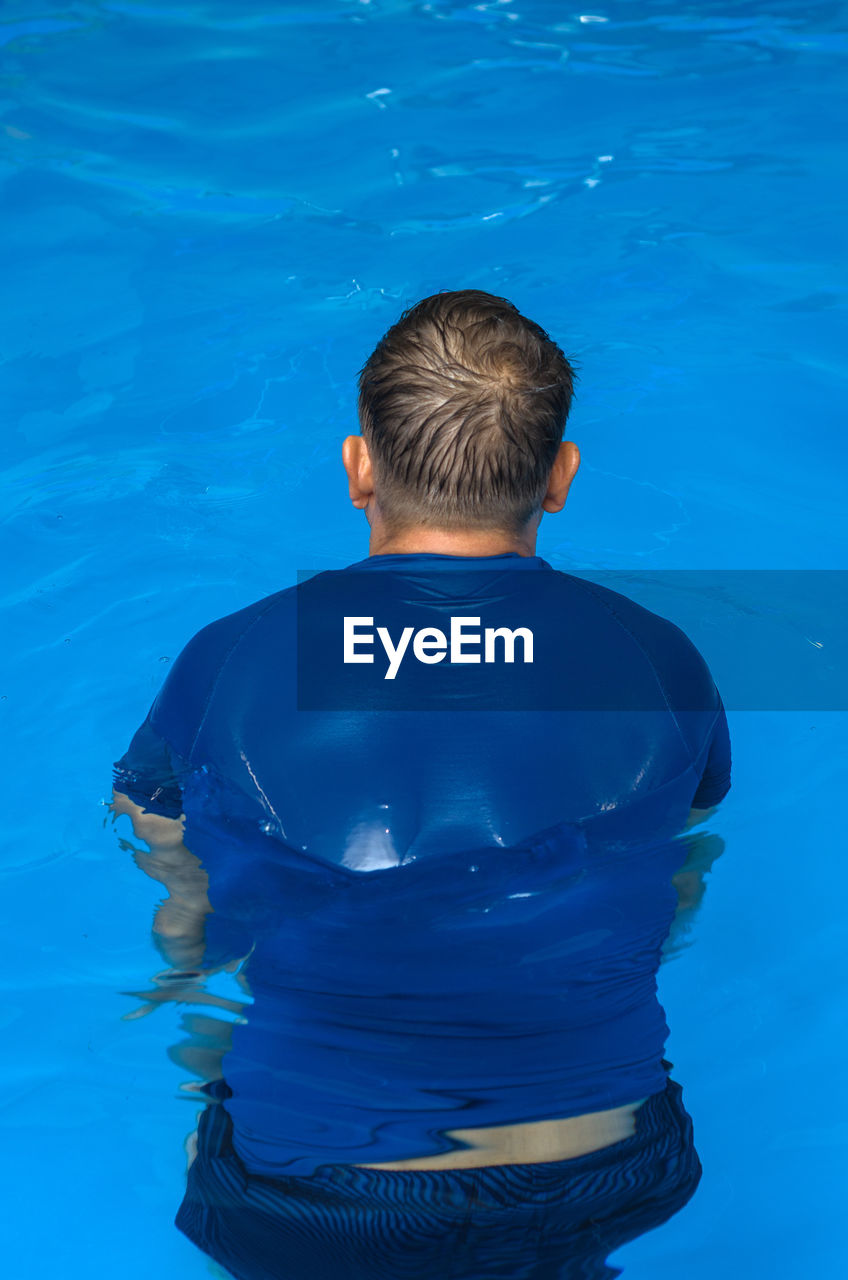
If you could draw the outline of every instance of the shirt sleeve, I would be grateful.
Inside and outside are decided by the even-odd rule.
[[[699,781],[690,807],[709,808],[719,803],[730,790],[731,756],[729,732],[724,706],[705,658],[685,632],[671,621],[644,608],[628,598],[594,584],[588,584],[588,589],[599,598],[635,640],[652,665],[669,711],[673,714]]]
[[[170,818],[178,818],[182,812],[181,779],[189,765],[191,753],[219,674],[231,646],[226,628],[218,622],[207,625],[187,643],[174,662],[145,719],[133,736],[126,753],[113,764],[113,787],[146,810]]]
[[[724,708],[721,704],[713,730],[701,779],[691,803],[691,807],[706,809],[718,804],[729,792],[731,785],[731,750],[728,724]]]
[[[153,708],[133,736],[127,750],[121,758],[113,764],[112,781],[114,791],[123,794],[146,811],[170,818],[179,818],[182,812],[182,796],[179,777],[181,771],[179,762],[174,758],[169,744],[157,733],[152,720]]]

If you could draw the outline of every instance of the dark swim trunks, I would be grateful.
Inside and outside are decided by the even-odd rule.
[[[239,1280],[606,1280],[622,1273],[604,1260],[623,1244],[664,1223],[691,1199],[701,1177],[701,1165],[693,1144],[693,1124],[683,1105],[681,1087],[668,1077],[665,1090],[649,1098],[638,1111],[635,1134],[602,1150],[563,1161],[436,1171],[375,1170],[347,1165],[320,1165],[313,1175],[270,1178],[249,1173],[232,1147],[232,1120],[221,1101],[210,1104],[199,1118],[197,1155],[189,1170],[187,1192],[174,1221],[179,1230]],[[225,1081],[214,1081],[205,1090],[222,1101],[230,1094]]]

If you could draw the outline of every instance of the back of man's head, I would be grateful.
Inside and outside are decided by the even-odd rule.
[[[372,462],[377,503],[386,525],[399,530],[421,524],[444,528],[506,529],[518,533],[539,510],[570,409],[575,373],[567,358],[540,326],[525,317],[508,301],[478,290],[438,293],[415,304],[387,331],[358,377],[360,425]]]

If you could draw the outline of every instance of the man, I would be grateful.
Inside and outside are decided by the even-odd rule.
[[[722,703],[702,658],[678,629],[622,596],[553,569],[534,552],[541,514],[561,512],[580,462],[577,444],[562,439],[573,391],[573,368],[548,334],[501,298],[470,289],[423,299],[389,330],[360,373],[360,435],[345,438],[342,453],[352,503],[370,524],[369,557],[342,570],[319,574],[207,626],[185,647],[115,774],[114,812],[127,814],[151,850],[147,869],[170,889],[153,925],[163,952],[180,969],[210,969],[249,954],[245,972],[255,1000],[208,1092],[224,1104],[202,1116],[192,1189],[176,1222],[237,1274],[271,1274],[258,1255],[279,1247],[291,1275],[315,1271],[303,1247],[327,1248],[327,1221],[313,1231],[288,1219],[299,1187],[315,1178],[379,1196],[401,1173],[514,1180],[525,1169],[571,1181],[560,1199],[583,1213],[541,1233],[581,1257],[597,1256],[672,1213],[693,1192],[698,1173],[687,1119],[661,1053],[667,1029],[655,993],[655,973],[674,912],[673,877],[686,856],[675,836],[717,804],[729,789],[729,741]],[[228,1161],[237,1160],[241,1190],[259,1178],[266,1198],[237,1242],[233,1223],[247,1223],[247,1200],[210,1226],[208,1204],[236,1195]],[[582,1193],[597,1171],[629,1194],[613,1213]],[[607,1214],[611,1225],[589,1245],[581,1224]],[[271,1183],[284,1190],[275,1218],[267,1199]],[[456,1110],[474,1109],[477,1123],[457,1127]],[[361,1272],[376,1275],[373,1248]]]

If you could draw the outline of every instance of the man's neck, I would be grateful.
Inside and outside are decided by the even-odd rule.
[[[534,556],[536,552],[536,528],[531,528],[522,535],[512,535],[504,531],[482,530],[449,530],[420,526],[389,534],[384,528],[372,525],[368,555],[430,553],[461,556],[485,556],[514,553],[524,556]]]

